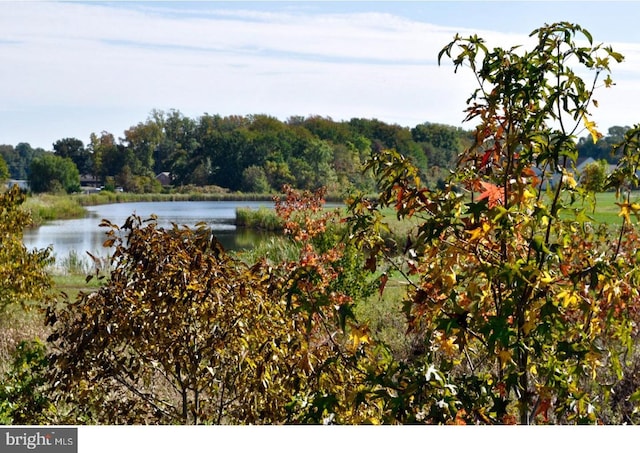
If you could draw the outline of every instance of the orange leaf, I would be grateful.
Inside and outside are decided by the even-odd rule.
[[[504,193],[502,188],[491,183],[480,181],[480,184],[483,190],[479,197],[478,196],[478,201],[485,199],[488,199],[488,205],[490,209],[494,207],[499,204],[503,204],[504,200]]]

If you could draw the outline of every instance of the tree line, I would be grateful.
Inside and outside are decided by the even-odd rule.
[[[232,191],[268,193],[279,191],[285,183],[302,190],[327,186],[331,192],[347,185],[370,190],[374,182],[362,174],[362,168],[372,149],[393,148],[411,157],[434,186],[445,174],[443,170],[452,166],[457,155],[469,141],[469,132],[452,126],[426,123],[410,128],[373,119],[355,119],[340,122],[321,116],[293,117],[283,121],[267,115],[225,116],[206,114],[195,119],[187,117],[177,110],[165,111],[153,110],[147,120],[125,130],[121,139],[106,131],[91,135],[87,144],[76,138],[64,138],[53,143],[53,154],[21,142],[15,148],[9,145],[0,146],[0,156],[6,161],[12,179],[29,179],[40,190],[42,180],[49,181],[56,179],[43,167],[57,167],[62,179],[61,184],[66,191],[73,191],[73,185],[64,183],[65,179],[78,180],[73,173],[69,179],[67,172],[74,170],[56,160],[66,159],[74,164],[79,174],[93,176],[103,183],[120,186],[130,192],[151,192],[160,190],[155,178],[161,172],[169,172],[173,186],[217,186]]]
[[[363,190],[375,190],[375,181],[361,171],[372,150],[393,149],[410,158],[430,187],[441,185],[450,170],[455,167],[457,157],[472,140],[472,131],[437,123],[423,123],[411,128],[372,119],[354,118],[348,121],[337,121],[321,116],[291,117],[285,121],[266,115],[226,116],[206,114],[198,118],[188,118],[175,109],[168,112],[153,110],[147,120],[131,127],[118,140],[111,132],[93,133],[86,145],[79,138],[64,138],[54,142],[51,153],[23,142],[16,146],[0,145],[0,155],[8,169],[8,178],[29,180],[33,192],[60,191],[72,192],[80,190],[81,177],[91,177],[108,188],[119,186],[130,192],[157,192],[163,190],[155,177],[162,172],[169,172],[173,186],[217,186],[230,191],[265,193],[277,192],[286,184],[301,190],[313,190],[325,185],[331,193],[337,193],[339,188],[350,187]],[[580,156],[615,161],[610,148],[629,129],[617,126],[609,129],[609,134],[595,144],[589,138],[579,138],[578,149]]]

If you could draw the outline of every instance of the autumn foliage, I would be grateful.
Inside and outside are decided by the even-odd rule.
[[[27,250],[22,240],[23,230],[31,225],[31,217],[29,212],[22,207],[27,196],[15,185],[4,193],[0,193],[0,313],[4,312],[5,308],[13,304],[26,304],[35,300],[44,299],[52,284],[51,279],[46,271],[46,267],[51,261],[51,249],[35,250]]]
[[[365,326],[359,326],[352,314],[353,295],[363,290],[363,281],[351,280],[344,246],[327,239],[327,224],[336,214],[321,212],[322,193],[303,195],[286,188],[286,198],[277,202],[277,210],[285,221],[292,241],[299,246],[299,260],[274,263],[264,259],[249,265],[225,252],[211,231],[202,224],[193,229],[184,227],[159,228],[154,218],[144,220],[132,215],[122,227],[105,221],[108,231],[105,246],[115,246],[108,277],[98,291],[84,293],[60,307],[49,307],[48,320],[54,330],[49,340],[54,346],[52,377],[61,407],[74,408],[66,416],[69,421],[116,423],[284,423],[361,422],[368,412],[353,411],[356,395],[365,377],[360,360],[370,339]]]
[[[599,225],[589,218],[593,200],[591,194],[577,186],[574,166],[577,156],[574,133],[584,126],[596,141],[599,136],[590,117],[598,80],[611,87],[610,64],[623,58],[609,47],[593,44],[589,32],[573,24],[559,23],[542,27],[530,35],[538,40],[532,50],[488,48],[480,37],[456,38],[440,52],[440,58],[450,57],[456,69],[470,69],[477,77],[478,87],[468,100],[467,119],[477,121],[475,141],[459,158],[458,165],[443,191],[430,191],[422,185],[417,171],[406,159],[389,149],[375,154],[369,166],[379,178],[381,193],[376,203],[356,199],[352,204],[355,220],[366,228],[355,231],[383,270],[400,269],[409,289],[404,306],[411,331],[423,337],[423,358],[445,374],[456,391],[455,421],[470,423],[601,423],[608,419],[612,394],[610,384],[632,369],[640,312],[638,235],[628,216],[634,208],[628,199],[620,204],[623,223],[615,229]],[[392,205],[400,219],[417,219],[415,231],[407,240],[401,262],[384,260],[386,249],[375,232],[381,230],[377,209]],[[611,186],[622,190],[637,172],[637,157],[633,164],[624,161],[611,180]],[[593,74],[593,82],[582,81],[573,66],[579,66]],[[626,148],[637,149],[637,132],[628,134]],[[577,44],[578,38],[589,43],[588,48]]]

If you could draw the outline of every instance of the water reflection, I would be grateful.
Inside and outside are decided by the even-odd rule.
[[[103,218],[121,226],[132,213],[140,216],[143,220],[155,213],[159,227],[170,227],[172,223],[192,227],[203,221],[210,227],[227,250],[236,250],[249,248],[265,236],[255,231],[239,230],[234,226],[236,209],[242,207],[257,209],[261,207],[274,207],[272,202],[192,201],[183,202],[146,202],[124,203],[87,207],[88,214],[85,218],[50,222],[37,228],[24,231],[24,243],[30,249],[52,247],[58,263],[73,253],[83,257],[88,252],[96,256],[103,257],[108,256],[108,252],[103,246],[108,229],[99,226]]]

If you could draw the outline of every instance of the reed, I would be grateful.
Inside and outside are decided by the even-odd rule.
[[[268,208],[262,207],[258,209],[244,208],[236,208],[236,226],[246,228],[267,231],[279,232],[283,230],[283,223],[274,210]]]
[[[250,265],[258,262],[262,259],[265,259],[272,263],[288,262],[293,261],[299,258],[300,246],[283,236],[275,236],[265,240],[261,241],[252,248],[233,253],[241,259],[241,260]]]
[[[272,201],[272,196],[268,194],[242,193],[236,192],[232,193],[216,192],[197,192],[153,193],[145,193],[141,194],[122,192],[101,191],[97,193],[71,195],[81,206],[92,206],[104,204],[135,202],[157,202],[180,201]]]
[[[33,226],[38,226],[48,221],[60,219],[82,218],[86,213],[85,208],[81,205],[72,197],[46,194],[40,194],[42,195],[32,196],[27,199],[24,204],[24,208],[30,211],[32,219]]]

